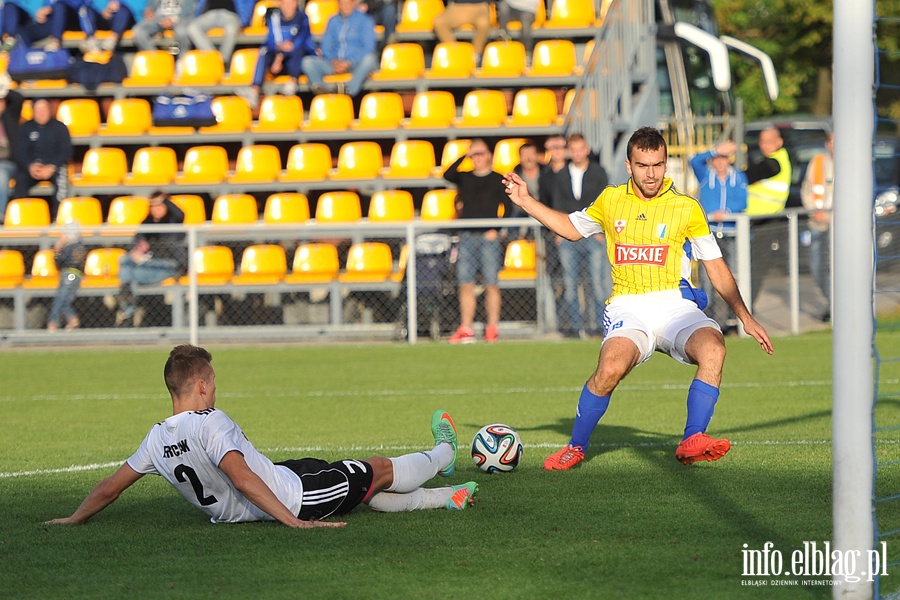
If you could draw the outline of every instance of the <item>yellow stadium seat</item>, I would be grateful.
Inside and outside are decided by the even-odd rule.
[[[84,276],[81,283],[81,288],[98,288],[102,287],[117,288],[121,285],[118,278],[120,258],[126,254],[126,250],[119,248],[95,248],[88,252],[85,263]]]
[[[17,287],[22,284],[25,278],[25,267],[22,253],[16,250],[2,249],[0,252],[0,289],[11,289]]]
[[[409,129],[424,128],[430,128],[443,129],[451,126],[456,116],[456,104],[452,93],[448,91],[434,90],[429,90],[417,93],[414,97],[409,119],[404,122],[404,126]]]
[[[340,148],[337,161],[337,167],[330,172],[331,179],[374,179],[378,176],[383,166],[383,159],[381,147],[378,143],[371,141],[346,142]]]
[[[131,171],[124,177],[124,184],[131,186],[168,185],[174,180],[177,174],[177,162],[175,150],[167,146],[139,147],[133,158]]]
[[[61,101],[58,106],[56,118],[68,127],[70,135],[72,138],[90,136],[97,132],[100,126],[100,113],[98,104],[95,100],[82,98],[69,98]]]
[[[196,146],[188,149],[185,155],[181,174],[176,176],[175,183],[180,184],[202,184],[221,183],[225,178],[228,171],[228,159],[226,150],[220,146]]]
[[[232,278],[232,283],[238,285],[270,285],[278,283],[283,279],[287,271],[287,265],[285,251],[282,246],[273,244],[258,244],[249,246],[243,251],[241,260],[239,273]]]
[[[393,260],[390,248],[387,244],[380,242],[361,242],[350,245],[345,270],[337,278],[342,282],[378,282],[388,280],[393,270]]]
[[[197,279],[197,284],[201,286],[222,285],[229,283],[234,275],[235,266],[232,251],[226,246],[211,245],[213,246],[202,246],[195,249],[192,259]],[[184,275],[178,280],[181,285],[188,285],[190,281],[189,275]]]
[[[85,197],[79,196],[66,198],[60,202],[57,214],[56,221],[56,225],[64,225],[68,223],[75,222],[83,227],[100,226],[103,222],[102,209],[99,200],[93,197]]]
[[[119,196],[112,200],[107,218],[107,224],[113,226],[123,226],[138,225],[142,223],[149,213],[149,205],[148,198],[141,196]]]
[[[211,104],[212,110],[217,122],[214,126],[201,127],[197,130],[202,134],[209,133],[238,133],[246,131],[252,123],[252,114],[248,103],[244,98],[236,96],[220,96],[213,98]]]
[[[215,198],[213,205],[211,223],[218,225],[253,224],[257,222],[259,218],[258,208],[255,198],[249,194],[235,193],[221,195]]]
[[[528,76],[569,76],[575,73],[577,64],[575,46],[571,40],[559,39],[543,40],[536,43],[533,51],[531,66],[524,72]]]
[[[471,140],[467,139],[458,139],[456,140],[448,140],[443,147],[441,162],[440,166],[435,169],[434,176],[439,177],[443,176],[444,171],[460,157],[466,154],[471,144]],[[471,171],[474,167],[470,158],[465,158],[458,168],[461,171]]]
[[[247,86],[251,85],[255,70],[259,54],[259,49],[255,47],[251,48],[242,48],[235,51],[232,55],[229,66],[228,74],[222,78],[222,85],[229,86]]]
[[[280,181],[320,181],[326,179],[332,168],[332,158],[330,148],[324,143],[300,143],[291,147],[288,154],[286,171],[278,177]]]
[[[179,194],[168,197],[172,202],[182,210],[185,216],[184,220],[184,224],[192,224],[205,223],[207,219],[204,201],[199,195],[189,194]]]
[[[520,41],[494,41],[487,44],[483,52],[481,68],[475,70],[475,77],[520,77],[525,69],[525,47]]]
[[[433,24],[435,18],[444,11],[444,4],[442,0],[406,0],[403,5],[398,23],[395,30],[399,33],[408,32],[427,32],[432,33],[434,29]]]
[[[529,240],[517,240],[509,243],[505,253],[504,265],[498,275],[500,280],[528,280],[536,278],[536,255],[534,242]]]
[[[152,126],[152,113],[149,101],[142,98],[123,98],[113,100],[109,106],[105,124],[100,127],[99,132],[100,136],[117,136],[122,135],[141,136],[148,132]]]
[[[267,34],[266,19],[266,14],[270,8],[278,7],[280,1],[276,0],[258,0],[255,5],[250,23],[243,31],[244,35],[251,36],[264,36]]]
[[[431,66],[425,73],[426,79],[470,78],[476,67],[474,47],[470,42],[457,41],[455,42],[441,42],[436,45],[433,52]]]
[[[59,282],[59,273],[55,261],[55,251],[52,249],[45,249],[37,252],[33,259],[31,271],[29,277],[25,279],[22,285],[28,289],[53,289],[57,287]]]
[[[359,196],[355,192],[347,191],[324,192],[317,201],[315,212],[315,221],[322,223],[347,222],[359,221],[362,217],[361,205]]]
[[[264,209],[263,222],[267,224],[297,224],[306,223],[310,218],[309,202],[306,195],[298,192],[274,193],[267,198]]]
[[[255,183],[276,181],[281,173],[281,158],[277,147],[272,145],[253,145],[242,147],[238,153],[236,161],[234,174],[228,178],[228,183]]]
[[[587,28],[595,26],[597,18],[594,4],[594,0],[552,0],[550,11],[550,17],[543,23],[542,27],[547,29],[560,28]]]
[[[554,125],[558,116],[556,94],[552,90],[544,88],[520,89],[514,98],[511,114],[505,123],[509,127],[542,127]]]
[[[184,53],[180,58],[180,73],[176,73],[171,85],[178,86],[210,86],[219,84],[224,74],[224,65],[221,53],[217,50],[206,50],[192,49]]]
[[[174,77],[175,57],[169,52],[161,50],[142,50],[135,53],[129,76],[125,78],[121,84],[125,87],[163,87],[169,85]]]
[[[360,102],[358,118],[351,124],[351,128],[357,130],[386,129],[391,130],[399,128],[405,116],[403,102],[399,93],[395,92],[372,92],[364,95]]]
[[[309,21],[310,33],[317,36],[324,33],[329,19],[338,12],[338,7],[337,0],[308,0],[305,7],[305,11]]]
[[[563,110],[559,115],[556,122],[560,126],[564,124],[565,118],[569,111],[576,94],[576,90],[574,88],[570,88],[566,93],[564,97],[563,106]]]
[[[436,190],[430,190],[425,194],[420,211],[420,218],[424,220],[432,220],[439,221],[456,219],[456,201],[457,191],[450,189],[438,189]]]
[[[124,150],[115,147],[89,148],[84,156],[81,167],[81,172],[73,178],[73,184],[78,185],[117,185],[122,183],[128,171],[127,161]]]
[[[456,127],[499,127],[507,119],[507,103],[504,93],[496,89],[483,89],[469,91],[464,98],[461,117],[455,121]]]
[[[391,274],[390,279],[395,282],[399,283],[403,281],[405,275],[409,257],[410,250],[408,244],[403,244],[401,248],[397,269]]]
[[[431,176],[433,171],[436,167],[435,162],[435,152],[431,142],[423,140],[402,140],[395,143],[392,149],[389,162],[389,166],[381,171],[381,176],[386,179],[409,178],[426,178]]]
[[[321,94],[314,97],[310,103],[308,118],[303,124],[303,130],[333,130],[342,131],[349,128],[354,118],[352,100],[349,96],[341,94]]]
[[[424,51],[419,43],[395,43],[388,45],[382,50],[380,68],[369,76],[374,81],[399,80],[409,81],[417,79],[423,75],[425,71]]]
[[[295,252],[291,272],[285,278],[286,283],[308,284],[317,283],[328,283],[337,278],[340,268],[337,250],[334,245],[326,243],[306,243],[298,246]]]
[[[522,138],[500,139],[495,146],[493,154],[493,170],[499,173],[504,174],[511,172],[519,163],[519,148],[527,141]]]
[[[42,198],[36,198],[29,197],[10,200],[7,204],[3,228],[7,230],[14,228],[37,228],[50,226],[51,220],[49,208],[47,201]]]
[[[370,199],[368,214],[368,221],[409,221],[414,219],[415,213],[413,199],[411,193],[405,190],[390,190],[376,192]]]
[[[258,120],[250,128],[253,133],[274,132],[294,132],[301,128],[303,117],[303,104],[298,96],[273,95],[265,97],[260,104]]]
[[[595,46],[595,42],[593,38],[585,43],[582,55],[582,61],[581,65],[576,65],[573,70],[575,74],[580,76],[588,66],[592,54]]]

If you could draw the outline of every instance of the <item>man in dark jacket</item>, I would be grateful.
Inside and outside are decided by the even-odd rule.
[[[16,159],[18,166],[14,194],[14,198],[29,197],[32,186],[41,181],[48,181],[51,185],[50,209],[51,219],[55,219],[57,210],[61,201],[68,196],[68,165],[72,155],[72,144],[68,128],[61,122],[51,116],[50,102],[45,99],[37,99],[33,105],[33,119],[21,125],[18,136]]]
[[[5,212],[9,197],[9,181],[16,175],[17,167],[14,159],[17,155],[17,148],[21,113],[23,98],[17,92],[10,90],[11,79],[7,73],[2,73],[0,77],[0,225],[4,222]]]

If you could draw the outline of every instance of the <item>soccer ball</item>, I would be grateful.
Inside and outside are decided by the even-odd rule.
[[[523,445],[518,433],[512,428],[504,424],[496,423],[482,427],[476,434],[473,440],[471,452],[474,463],[481,470],[490,474],[497,472],[509,472],[516,468],[523,454]]]

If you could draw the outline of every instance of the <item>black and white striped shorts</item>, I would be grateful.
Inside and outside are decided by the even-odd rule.
[[[329,463],[324,460],[312,458],[297,459],[275,463],[286,467],[298,475],[303,485],[303,495],[300,512],[297,516],[303,520],[320,520],[333,515],[342,515],[348,513],[364,501],[371,487],[374,475],[372,467],[368,462],[350,459]]]

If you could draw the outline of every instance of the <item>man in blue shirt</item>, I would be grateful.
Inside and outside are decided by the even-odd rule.
[[[344,89],[348,95],[355,96],[359,94],[368,75],[378,67],[378,61],[375,55],[376,44],[375,27],[372,17],[358,10],[357,5],[358,0],[338,0],[338,13],[329,19],[320,47],[315,56],[307,56],[303,58],[302,69],[309,79],[312,91],[317,94],[339,91],[338,86],[324,84],[325,75],[352,73],[351,78]]]

